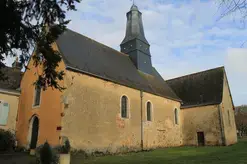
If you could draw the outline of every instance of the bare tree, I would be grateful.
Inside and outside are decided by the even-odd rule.
[[[247,0],[219,0],[219,6],[221,10],[221,17],[224,17],[228,15],[236,13],[240,13],[242,18],[245,19],[246,19],[247,15]]]
[[[246,23],[245,25],[247,14],[247,0],[217,0],[218,4],[219,4],[219,8],[221,15],[219,18],[219,20],[225,17],[232,15],[236,18],[237,16],[237,20],[245,27]],[[242,48],[245,44],[247,41],[246,39],[240,46]]]
[[[240,107],[236,107],[235,110],[235,114],[236,126],[240,136],[241,137],[245,135],[246,137],[247,133],[247,106],[238,106]]]

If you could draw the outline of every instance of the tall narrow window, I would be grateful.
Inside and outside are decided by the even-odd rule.
[[[228,111],[228,121],[229,125],[231,125],[230,114],[229,109]]]
[[[175,107],[174,116],[175,114],[175,124],[178,124],[178,111]]]
[[[147,121],[152,121],[151,115],[152,111],[152,106],[150,102],[147,102]]]
[[[128,98],[126,96],[122,96],[121,101],[121,117],[123,118],[127,118],[128,116]]]
[[[35,89],[34,102],[34,106],[39,106],[40,104],[41,88],[40,86],[36,86]]]

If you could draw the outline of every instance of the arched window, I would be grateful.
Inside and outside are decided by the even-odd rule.
[[[175,124],[178,124],[178,111],[175,107],[174,116],[175,114]]]
[[[121,101],[121,117],[123,118],[127,118],[128,116],[128,98],[126,96],[122,96]]]
[[[150,102],[147,102],[147,121],[152,121],[151,115],[152,113],[152,106]]]

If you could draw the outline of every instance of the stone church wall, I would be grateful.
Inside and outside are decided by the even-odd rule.
[[[135,150],[141,150],[141,102],[140,91],[96,78],[86,75],[69,71],[66,71],[66,76],[65,83],[67,84],[67,88],[64,92],[64,96],[69,104],[64,106],[64,116],[62,122],[62,128],[61,135],[68,137],[74,149],[82,149],[88,151],[119,152]],[[143,93],[143,110],[144,130],[143,134],[144,144],[144,149],[149,148],[171,146],[177,146],[181,144],[180,125],[175,126],[173,123],[174,119],[173,111],[175,107],[180,108],[179,103],[146,93]],[[123,95],[128,96],[129,106],[129,117],[125,119],[120,116],[120,100]],[[152,113],[153,122],[146,122],[146,102],[149,100],[152,104],[153,108]]]
[[[182,144],[182,135],[181,128],[182,126],[180,108],[180,103],[167,99],[149,94],[150,93],[144,93],[143,102],[146,104],[143,104],[144,108],[143,120],[144,122],[144,147],[149,148],[164,147],[168,147],[181,146]],[[146,105],[149,100],[152,104],[152,121],[147,121],[147,118]],[[178,111],[178,124],[175,124],[175,107]]]
[[[38,78],[37,74],[42,73],[42,68],[36,68],[33,64],[33,60],[30,60],[28,67],[22,78],[21,85],[21,94],[19,98],[19,106],[17,115],[16,134],[19,146],[24,146],[29,148],[31,135],[31,121],[34,115],[39,119],[39,125],[37,147],[47,141],[53,146],[58,145],[59,141],[60,131],[57,127],[61,126],[61,115],[62,103],[61,98],[62,92],[56,89],[49,88],[45,91],[41,90],[40,105],[33,107],[34,99],[35,87],[33,84]],[[64,70],[65,66],[63,62],[61,62],[57,70]],[[63,80],[58,83],[63,87]],[[57,49],[57,48],[54,44],[54,48]]]
[[[219,114],[218,105],[211,105],[209,106],[196,107],[192,108],[182,109],[183,121],[182,119],[183,139],[183,144],[186,145],[198,145],[197,132],[202,132],[204,133],[205,141],[205,145],[220,145],[222,142],[220,123],[219,118]]]
[[[220,106],[221,106],[223,120],[226,145],[230,145],[236,143],[237,141],[237,134],[236,129],[235,118],[232,101],[231,99],[229,86],[225,75],[224,78],[224,83],[223,96],[223,100]],[[228,113],[229,111],[229,115],[228,117]]]

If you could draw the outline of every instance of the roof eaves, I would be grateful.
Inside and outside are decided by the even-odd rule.
[[[127,39],[128,40],[123,40],[120,45],[122,45],[126,43],[135,39],[143,42],[143,40],[142,40],[138,37],[134,38],[133,38],[129,40]],[[144,42],[150,46],[150,44],[146,41],[148,40],[144,41]],[[145,37],[145,39],[146,39],[146,38]]]
[[[197,107],[207,106],[214,105],[218,105],[222,103],[220,102],[211,102],[209,103],[205,103],[199,104],[189,105],[181,106],[181,109],[185,109]]]
[[[0,88],[0,93],[8,94],[18,96],[20,95],[20,91],[18,90],[8,89],[4,89]]]
[[[106,77],[101,76],[88,72],[82,70],[77,68],[72,67],[66,64],[66,69],[69,70],[76,72],[87,74],[87,75],[98,78],[108,81],[118,84],[128,87],[135,89],[140,91],[141,89],[128,85],[115,81]],[[181,99],[177,99],[169,97],[170,96],[165,96],[158,94],[147,91],[146,90],[142,90],[142,91],[158,96],[169,99],[175,101],[182,102],[182,100]]]

